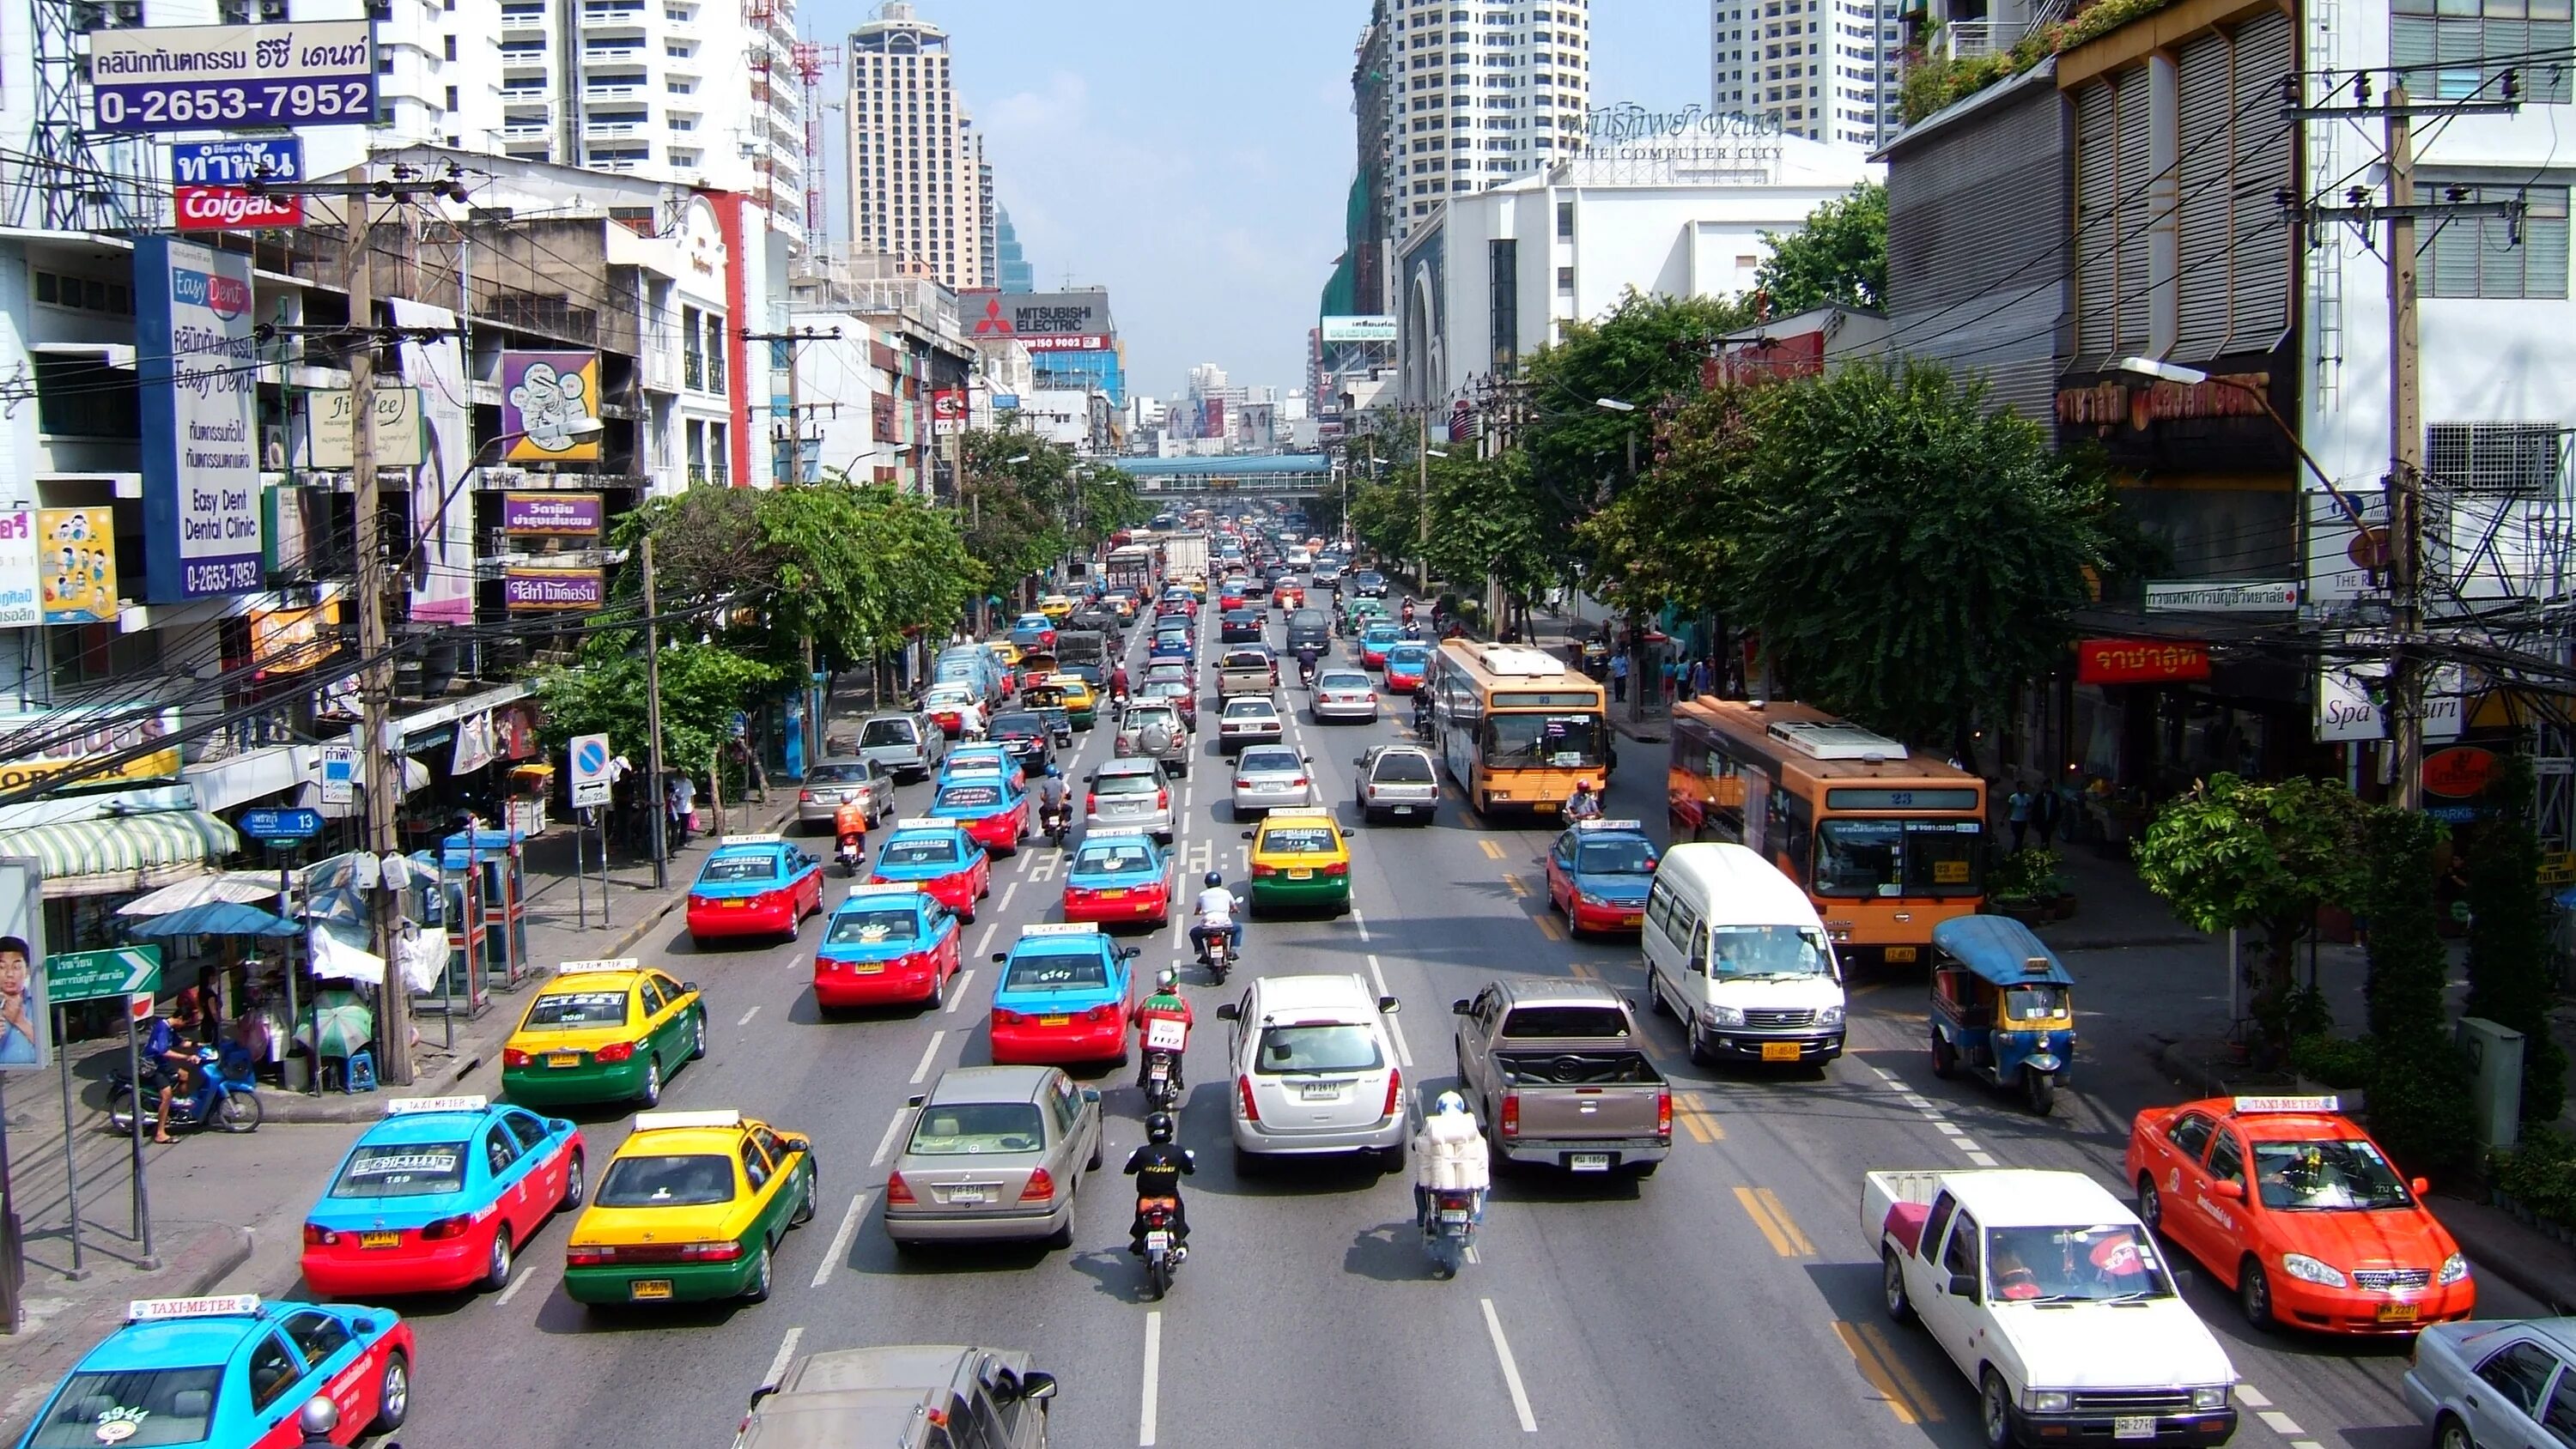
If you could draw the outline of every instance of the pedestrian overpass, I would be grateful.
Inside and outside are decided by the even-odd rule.
[[[1332,482],[1332,461],[1320,453],[1182,457],[1121,457],[1111,463],[1134,479],[1141,494],[1147,497],[1193,497],[1229,494],[1269,497],[1319,497]]]

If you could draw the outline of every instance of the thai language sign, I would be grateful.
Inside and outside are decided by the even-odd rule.
[[[301,21],[229,26],[115,28],[88,32],[95,122],[106,131],[160,132],[317,125],[364,125],[375,120],[377,71],[371,21],[358,19]]]
[[[2252,612],[2295,612],[2301,597],[2297,581],[2171,581],[2146,584],[2144,607],[2147,612],[2247,613]]]
[[[0,511],[0,627],[26,627],[43,623],[38,557],[38,513],[24,507]]]
[[[304,222],[302,194],[291,187],[302,179],[302,141],[292,136],[179,143],[171,145],[171,171],[178,230],[185,231],[296,227]],[[254,181],[279,189],[252,190]]]
[[[82,777],[85,784],[138,783],[178,776],[181,770],[177,709],[136,717],[127,706],[71,706],[43,713],[0,713],[0,790],[15,790],[60,776],[98,757],[140,748],[143,752],[116,765]],[[151,748],[166,741],[166,748]]]
[[[2204,644],[2157,640],[2112,638],[2083,640],[2078,643],[2078,682],[2089,684],[2153,683],[2204,680],[2210,676],[2210,656]]]
[[[1396,317],[1384,315],[1342,315],[1320,317],[1320,340],[1325,343],[1348,342],[1394,343],[1398,338],[1398,325]]]
[[[514,612],[585,611],[601,609],[605,600],[604,572],[598,569],[509,568],[504,576],[506,608]]]
[[[584,536],[600,534],[604,525],[604,499],[600,493],[507,492],[503,498],[503,533],[516,536]]]
[[[148,598],[159,603],[252,591],[261,587],[264,527],[253,406],[256,378],[250,258],[162,237],[143,236],[134,243],[137,350],[140,378]]]
[[[503,352],[500,381],[503,392],[502,428],[508,440],[507,461],[594,461],[600,457],[599,432],[577,430],[576,425],[597,416],[600,364],[596,352]]]

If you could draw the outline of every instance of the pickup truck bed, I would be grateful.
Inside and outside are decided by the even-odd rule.
[[[1633,1044],[1640,1039],[1624,1003],[1616,994],[1571,982],[1497,982],[1474,1000],[1455,1003],[1462,1085],[1484,1118],[1493,1152],[1504,1161],[1555,1166],[1579,1173],[1623,1169],[1640,1176],[1653,1172],[1670,1150],[1670,1091],[1649,1058]]]

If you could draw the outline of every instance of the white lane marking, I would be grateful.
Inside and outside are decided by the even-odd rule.
[[[987,924],[979,936],[972,954],[980,959],[987,954],[989,946],[1000,922],[993,922]]]
[[[1973,1164],[1980,1167],[1992,1168],[1998,1166],[1998,1161],[1990,1154],[1980,1151],[1967,1154]]]
[[[1977,1153],[1983,1150],[1980,1146],[1971,1139],[1963,1135],[1950,1137],[1952,1143],[1968,1153]],[[1935,1126],[1946,1126],[1946,1123],[1936,1123]]]
[[[1954,1124],[1944,1121],[1935,1121],[1934,1126],[1945,1136],[1955,1137],[1963,1135],[1962,1130]]]
[[[2317,1441],[2308,1439],[2293,1440],[2289,1449],[2324,1449],[2323,1445]]]
[[[882,1165],[892,1148],[895,1138],[913,1110],[907,1106],[895,1112],[869,1163],[872,1168]]]
[[[2235,1396],[2247,1406],[2258,1409],[2271,1407],[2272,1401],[2261,1391],[2252,1385],[2241,1382],[2235,1386]]]
[[[747,1026],[750,1021],[755,1017],[760,1009],[758,1005],[754,1005],[737,1020],[737,1027]]]
[[[935,1031],[927,1043],[921,1058],[909,1080],[909,1084],[916,1085],[920,1084],[928,1072],[944,1039],[946,1032],[942,1029]]]
[[[532,1277],[537,1276],[532,1268],[520,1273],[494,1300],[495,1306],[505,1306],[513,1300]]]
[[[2298,1423],[2284,1412],[2277,1410],[2262,1410],[2258,1415],[2266,1425],[2285,1437],[2304,1437],[2304,1431]]]
[[[1379,994],[1383,996],[1392,994],[1389,988],[1377,955],[1368,954],[1366,960]]]
[[[1524,1432],[1536,1433],[1537,1425],[1523,1382],[1491,1299],[1485,1297],[1479,1301],[1521,1428]]]
[[[1384,1018],[1389,1028],[1400,1066],[1408,1070],[1413,1067],[1413,1061],[1400,1019],[1394,1016],[1388,1016]]]
[[[859,1225],[873,1196],[873,1189],[860,1192],[854,1196],[832,1240],[824,1260],[813,1276],[810,1287],[820,1289],[826,1285],[836,1268],[847,1256]]]
[[[778,1385],[792,1361],[796,1347],[804,1330],[802,1325],[788,1328],[778,1351],[761,1381],[762,1386]]]
[[[1368,943],[1371,938],[1365,919],[1361,912],[1354,906],[1350,912],[1350,919],[1356,928],[1362,943]],[[1386,994],[1381,980],[1381,994]]]
[[[1007,911],[1010,907],[1017,890],[1019,882],[1013,880],[1005,889],[999,903],[999,909]]]
[[[975,968],[968,967],[953,979],[953,987],[950,998],[944,1008],[945,1013],[954,1014],[966,998],[968,986],[976,973]]]
[[[1141,1387],[1141,1402],[1139,1447],[1143,1449],[1156,1444],[1160,1344],[1162,1315],[1159,1310],[1151,1310],[1147,1316]]]

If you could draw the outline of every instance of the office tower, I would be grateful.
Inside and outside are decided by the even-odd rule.
[[[890,0],[851,33],[848,49],[848,241],[856,248],[894,255],[956,289],[988,286],[986,233],[990,207],[980,139],[955,88],[950,43],[945,31],[917,18],[910,3]]]
[[[1442,197],[1477,191],[1568,158],[1582,147],[1589,96],[1589,0],[1561,0],[1524,9],[1458,4],[1453,0],[1390,0],[1388,103],[1394,167],[1393,231],[1398,238],[1438,209]]]
[[[1711,0],[1711,109],[1721,113],[1739,112],[1773,119],[1790,135],[1875,148],[1891,140],[1901,128],[1900,98],[1903,75],[1903,39],[1898,0]]]

